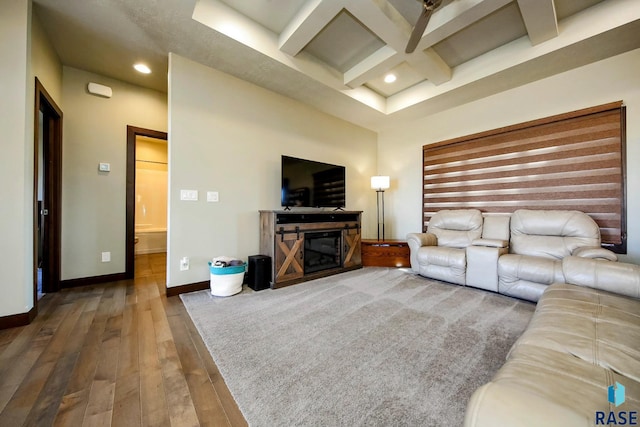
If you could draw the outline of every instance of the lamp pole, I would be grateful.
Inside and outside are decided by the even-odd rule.
[[[386,239],[385,238],[384,209],[385,209],[384,202],[384,190],[389,188],[390,184],[390,178],[387,176],[372,176],[371,179],[371,188],[376,190],[377,214],[377,238],[380,242],[380,226],[382,223],[382,240]]]
[[[377,227],[377,240],[380,241],[380,225],[382,224],[382,241],[385,237],[384,210],[384,189],[376,189],[377,197],[377,218],[378,222]],[[380,220],[382,216],[382,223]]]

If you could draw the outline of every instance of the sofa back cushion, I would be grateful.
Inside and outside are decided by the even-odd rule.
[[[593,219],[583,212],[567,210],[524,210],[517,210],[512,214],[510,224],[511,233],[510,252],[522,255],[526,255],[560,259],[570,255],[577,247],[594,246],[598,247],[601,243],[600,231],[598,226]]]
[[[483,225],[482,238],[486,239],[503,240],[508,242],[510,237],[510,215],[485,215],[484,218]]]
[[[437,245],[456,248],[465,248],[470,245],[473,240],[480,238],[482,234],[483,220],[482,214],[479,210],[471,209],[460,209],[456,210],[443,210],[439,211],[431,217],[427,230],[427,232],[437,236]]]

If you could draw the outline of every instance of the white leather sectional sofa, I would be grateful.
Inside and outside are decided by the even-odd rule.
[[[615,254],[600,247],[600,234],[595,222],[583,212],[518,210],[509,216],[478,218],[478,210],[440,211],[432,219],[426,233],[408,235],[413,270],[422,275],[447,281],[447,271],[453,273],[450,282],[473,286],[537,302],[536,311],[526,330],[512,347],[505,363],[490,382],[477,389],[469,401],[464,427],[525,426],[549,426],[638,425],[640,409],[640,266],[618,262]]]
[[[565,283],[562,268],[562,259],[569,256],[616,261],[617,257],[614,253],[601,247],[600,230],[593,219],[583,212],[563,210],[517,210],[512,215],[484,216],[479,210],[471,209],[442,210],[432,216],[426,233],[411,233],[406,237],[410,248],[411,268],[423,276],[458,284],[476,287],[535,302],[539,299],[546,287],[552,283]]]
[[[640,418],[640,267],[632,264],[568,256],[561,261],[565,283],[556,283],[547,287],[537,304],[535,313],[527,328],[511,349],[504,364],[489,383],[476,390],[468,403],[464,427],[527,426],[561,427],[609,425],[638,425]],[[610,388],[618,395],[618,405],[610,400]]]

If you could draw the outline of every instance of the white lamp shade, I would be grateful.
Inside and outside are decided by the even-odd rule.
[[[371,178],[371,188],[377,190],[381,190],[388,189],[390,186],[390,177],[388,176],[374,176],[372,177]]]

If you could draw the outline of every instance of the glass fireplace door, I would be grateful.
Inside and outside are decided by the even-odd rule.
[[[330,231],[328,232],[308,232],[304,234],[304,273],[307,274],[324,270],[341,267],[341,261],[342,257],[341,248],[341,231]]]

